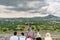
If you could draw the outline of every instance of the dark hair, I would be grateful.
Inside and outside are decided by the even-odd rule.
[[[24,33],[23,32],[20,34],[24,36]]]
[[[17,32],[14,32],[14,35],[17,35]]]

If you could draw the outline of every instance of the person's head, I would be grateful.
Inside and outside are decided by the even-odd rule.
[[[46,37],[50,37],[51,36],[50,33],[46,33]]]
[[[24,33],[22,31],[21,35],[24,36]]]
[[[17,32],[14,32],[14,35],[17,35]]]
[[[40,33],[38,32],[37,31],[36,37],[41,37]]]

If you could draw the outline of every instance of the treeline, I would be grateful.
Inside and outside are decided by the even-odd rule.
[[[0,21],[0,33],[5,32],[20,31],[27,31],[27,29],[28,29],[26,25],[29,23],[29,26],[31,26],[31,30],[34,31],[38,31],[47,30],[60,32],[60,21],[56,21],[52,20],[45,21],[41,20],[42,21],[28,21],[30,22],[26,21],[22,21],[24,22],[18,21]]]

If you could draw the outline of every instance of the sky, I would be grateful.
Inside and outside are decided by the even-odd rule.
[[[44,17],[50,15],[48,14],[52,14],[52,15],[60,17],[60,0],[0,0],[0,18],[13,18],[26,17]]]

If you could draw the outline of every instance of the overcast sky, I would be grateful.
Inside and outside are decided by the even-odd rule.
[[[57,16],[60,16],[60,0],[0,0],[0,17],[7,18],[12,18],[17,17],[15,18],[22,17],[40,17],[38,16],[42,17],[46,16],[50,14]]]

